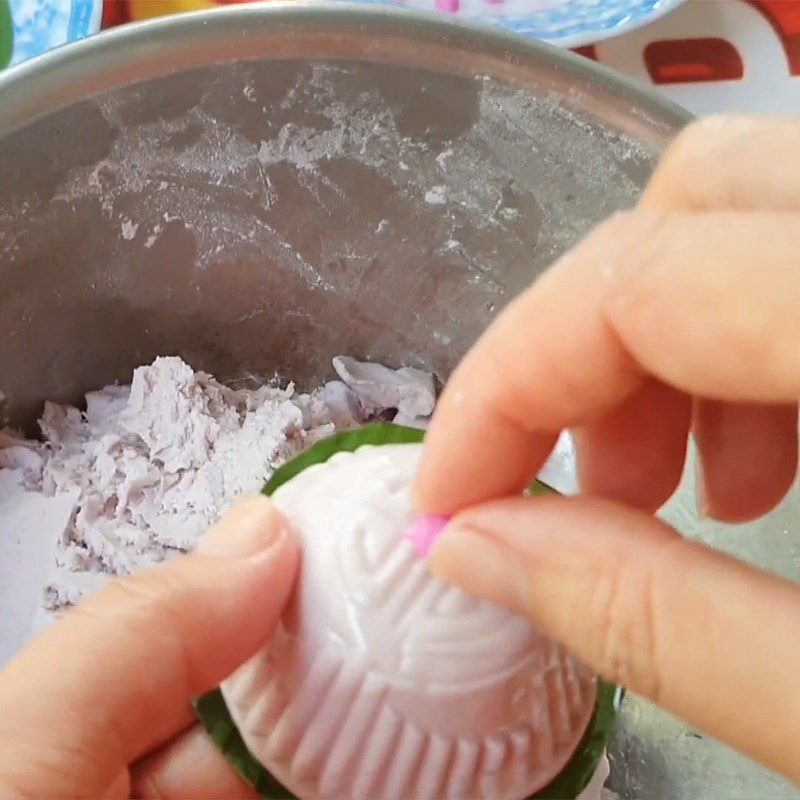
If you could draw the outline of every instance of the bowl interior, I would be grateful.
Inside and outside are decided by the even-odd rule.
[[[0,372],[12,423],[30,425],[45,398],[74,401],[88,388],[128,378],[133,368],[159,354],[174,353],[226,380],[277,374],[308,386],[329,373],[330,358],[339,353],[429,367],[443,378],[501,307],[594,223],[634,202],[655,159],[655,149],[558,101],[557,97],[481,75],[456,76],[408,65],[298,59],[218,64],[141,82],[77,102],[0,140]]]

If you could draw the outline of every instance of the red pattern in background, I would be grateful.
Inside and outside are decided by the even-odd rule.
[[[581,47],[574,48],[574,52],[595,61],[599,60],[598,59],[596,48],[594,45],[589,45]]]
[[[650,78],[656,85],[738,80],[744,78],[744,67],[741,56],[731,43],[719,38],[699,38],[680,40],[659,40],[648,45],[643,55]],[[800,76],[800,0],[747,0],[747,2],[763,15],[773,28],[783,47],[790,76]],[[598,61],[597,49],[593,46],[575,49],[579,54]]]
[[[646,47],[643,54],[646,68],[651,79],[655,85],[738,80],[744,78],[744,65],[740,54],[730,42],[720,38],[698,38],[687,40],[663,40],[653,42]]]
[[[126,0],[105,0],[103,8],[103,12],[101,28],[104,29],[116,26],[130,21],[130,15],[127,2]]]

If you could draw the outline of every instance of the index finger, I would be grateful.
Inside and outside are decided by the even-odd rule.
[[[769,403],[792,402],[800,395],[800,319],[794,310],[800,294],[800,272],[796,267],[800,227],[791,215],[760,212],[717,211],[701,214],[640,211],[620,215],[599,228],[508,307],[455,371],[444,393],[427,440],[426,453],[417,480],[417,502],[423,513],[449,514],[478,501],[521,492],[544,463],[560,430],[589,423],[632,394],[650,375],[686,393],[725,401]]]

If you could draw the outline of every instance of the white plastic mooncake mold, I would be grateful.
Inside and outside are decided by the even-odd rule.
[[[250,751],[268,771],[298,797],[334,800],[441,798],[524,798],[548,784],[564,767],[578,745],[592,715],[597,696],[594,676],[524,619],[486,602],[478,601],[438,580],[403,535],[413,520],[411,484],[420,459],[421,445],[405,444],[361,448],[305,470],[275,493],[273,500],[288,518],[303,544],[303,565],[295,599],[272,643],[233,674],[221,687],[232,717]]]

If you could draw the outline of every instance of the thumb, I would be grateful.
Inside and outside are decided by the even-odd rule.
[[[261,647],[268,638],[291,591],[298,559],[297,547],[277,511],[265,497],[257,497],[239,503],[228,517],[201,540],[196,555],[178,559],[167,566],[111,582],[105,590],[84,601],[30,646],[0,674],[0,783],[26,796],[100,797],[131,762],[181,730],[191,720],[190,699],[213,687]]]
[[[472,509],[456,517],[436,544],[431,565],[440,576],[474,594],[528,615],[544,632],[563,643],[606,679],[626,686],[800,783],[800,701],[796,690],[800,664],[800,588],[681,537],[665,524],[638,512],[608,502],[589,499],[539,498],[499,501]]]

